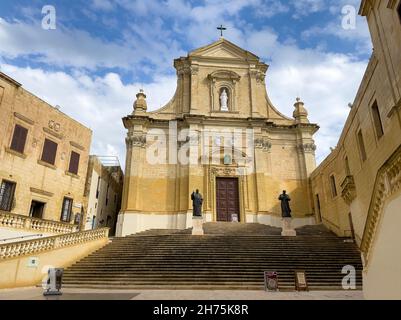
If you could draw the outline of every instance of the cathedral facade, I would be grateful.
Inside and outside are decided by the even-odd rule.
[[[192,226],[192,207],[191,194],[198,188],[203,198],[202,212],[206,221],[237,221],[241,223],[260,223],[281,227],[281,208],[278,196],[285,189],[290,196],[294,227],[315,223],[314,211],[309,182],[309,176],[315,168],[315,145],[313,137],[319,127],[309,122],[307,112],[300,98],[295,101],[293,118],[283,115],[275,108],[268,97],[265,82],[268,66],[253,54],[222,38],[216,42],[191,52],[187,56],[176,59],[174,63],[178,78],[176,93],[169,103],[159,110],[148,112],[145,93],[141,91],[137,94],[133,113],[123,118],[124,127],[128,130],[126,141],[126,166],[122,205],[117,224],[117,235],[122,236],[149,229],[184,229]]]

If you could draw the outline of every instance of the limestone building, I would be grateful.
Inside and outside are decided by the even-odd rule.
[[[121,200],[123,184],[123,173],[118,160],[116,157],[102,157],[91,155],[89,158],[89,162],[85,190],[85,197],[87,200],[87,215],[85,223],[85,230],[107,227],[110,228],[109,234],[114,236],[117,218],[121,205]]]
[[[253,54],[222,38],[216,42],[191,52],[187,56],[176,59],[173,63],[178,76],[176,93],[169,103],[159,110],[148,113],[145,92],[138,92],[132,113],[122,120],[128,132],[126,139],[126,167],[121,211],[118,218],[117,235],[125,235],[152,228],[191,228],[192,206],[190,196],[195,189],[199,189],[204,198],[203,211],[206,221],[238,221],[242,223],[257,222],[281,227],[281,211],[278,196],[285,189],[290,194],[295,226],[314,224],[313,202],[310,196],[309,176],[315,168],[315,146],[313,136],[319,127],[309,122],[307,112],[302,101],[297,99],[292,119],[282,114],[270,102],[266,89],[266,79],[268,66]]]
[[[364,290],[367,298],[401,298],[401,252],[399,248],[401,241],[399,230],[401,223],[401,66],[401,1],[362,0],[359,14],[367,18],[374,49],[366,71],[336,148],[311,175],[311,182],[317,220],[322,222],[329,228],[340,236],[353,236],[361,249],[364,261]]]
[[[0,72],[0,201],[0,211],[37,218],[70,223],[80,223],[84,210],[84,190],[92,131],[21,87],[21,84],[5,74]]]

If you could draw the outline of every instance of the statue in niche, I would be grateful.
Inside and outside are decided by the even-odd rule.
[[[220,111],[229,111],[228,106],[228,96],[226,88],[224,88],[220,96]]]

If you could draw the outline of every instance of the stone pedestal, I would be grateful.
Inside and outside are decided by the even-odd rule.
[[[283,218],[282,221],[282,230],[281,234],[282,236],[286,236],[291,237],[296,236],[296,232],[295,230],[291,228],[291,222],[292,218]]]
[[[204,219],[203,221],[203,217],[193,217],[192,220],[193,229],[192,230],[192,235],[204,235],[203,225]]]

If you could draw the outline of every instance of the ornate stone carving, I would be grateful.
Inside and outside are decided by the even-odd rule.
[[[304,144],[300,144],[298,145],[298,149],[300,152],[307,153],[313,153],[315,152],[317,147],[316,146],[314,143],[306,143]]]
[[[56,123],[54,120],[50,120],[48,124],[48,126],[49,128],[55,130],[53,131],[59,132],[60,130],[60,123]]]
[[[236,176],[237,174],[237,168],[229,167],[213,167],[212,169],[211,167],[211,172],[212,176]]]
[[[56,132],[55,128],[56,124],[49,122],[49,128],[45,127],[43,127],[43,131],[61,140],[63,139],[63,135],[57,132]],[[60,131],[60,128],[59,125],[57,130]]]
[[[194,66],[194,65],[190,67],[190,71],[191,75],[198,75],[199,69],[199,67],[198,66]]]
[[[260,70],[251,70],[250,73],[251,77],[255,78],[257,83],[259,84],[263,84],[265,80],[265,73]]]
[[[262,149],[264,151],[270,151],[272,146],[271,141],[265,138],[256,138],[254,141],[254,145],[256,149]]]
[[[352,201],[356,198],[356,189],[353,176],[347,176],[344,180],[341,185],[342,190],[342,194],[341,195],[345,202],[349,205],[350,205]]]
[[[128,147],[144,147],[146,144],[146,135],[144,134],[135,134],[133,135],[129,135],[126,139],[126,143]]]

